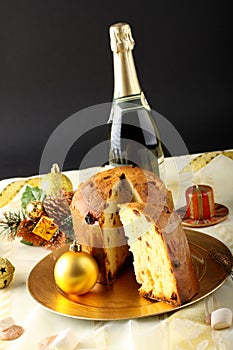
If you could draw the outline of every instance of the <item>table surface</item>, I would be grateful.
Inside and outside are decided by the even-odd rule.
[[[206,349],[231,349],[233,342],[233,327],[221,331],[213,330],[205,322],[206,315],[215,309],[222,307],[227,307],[233,310],[233,283],[229,276],[220,288],[202,300],[174,312],[142,318],[117,321],[106,321],[84,320],[65,316],[52,312],[37,304],[28,292],[26,284],[30,272],[36,264],[51,252],[41,247],[33,247],[25,245],[16,240],[10,241],[2,239],[0,243],[0,256],[8,258],[16,268],[13,280],[8,287],[0,290],[0,319],[11,315],[17,324],[23,326],[24,332],[22,336],[14,341],[0,342],[0,350],[34,350],[41,339],[58,333],[67,328],[71,328],[76,334],[79,340],[79,344],[75,349],[145,350],[158,349],[168,350],[173,349]],[[205,183],[213,187],[216,202],[227,206],[229,210],[229,215],[226,220],[216,225],[207,227],[194,229],[213,236],[221,241],[233,252],[233,183],[232,179],[233,169],[233,160],[221,155],[214,158],[209,164],[197,171],[181,173],[180,171],[189,161],[198,155],[165,158],[165,163],[167,187],[172,191],[175,207],[177,209],[185,204],[185,189],[194,183]],[[76,189],[79,182],[83,181],[101,168],[91,168],[86,170],[66,172]],[[0,209],[0,213],[15,208],[19,205],[19,195],[8,205]],[[9,183],[16,179],[8,179],[0,181],[0,191]]]

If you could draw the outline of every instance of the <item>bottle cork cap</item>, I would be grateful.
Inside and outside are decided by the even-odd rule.
[[[133,38],[132,35],[130,25],[126,23],[117,23],[112,25],[111,25],[109,29],[110,37],[110,43],[112,51],[116,52],[120,52],[129,51],[133,49],[135,43]]]

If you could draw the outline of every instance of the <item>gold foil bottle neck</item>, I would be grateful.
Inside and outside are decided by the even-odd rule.
[[[117,52],[123,52],[132,50],[135,44],[134,39],[133,39],[130,26],[126,23],[118,23],[111,25],[109,30],[110,34],[110,43],[112,51]]]

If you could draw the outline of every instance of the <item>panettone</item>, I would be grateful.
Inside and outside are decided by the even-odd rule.
[[[112,283],[129,258],[133,259],[134,268],[137,282],[141,284],[139,293],[148,298],[165,301],[178,305],[189,300],[198,291],[198,283],[185,234],[177,214],[173,211],[168,190],[160,178],[155,174],[137,167],[122,166],[99,172],[85,182],[80,184],[74,194],[71,204],[71,208],[74,230],[78,240],[83,250],[87,251],[95,257],[98,263],[100,271],[99,281],[108,285]]]
[[[71,205],[71,209],[74,228],[77,238],[83,249],[95,256],[100,268],[100,282],[110,284],[124,265],[127,259],[130,255],[129,249],[122,225],[119,218],[119,211],[118,204],[130,202],[155,203],[163,205],[167,202],[168,192],[165,186],[158,176],[151,172],[143,170],[137,167],[124,166],[102,171],[96,174],[89,179],[84,183],[80,184],[73,197]]]

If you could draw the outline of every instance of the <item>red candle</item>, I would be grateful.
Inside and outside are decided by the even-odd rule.
[[[214,197],[213,190],[210,186],[199,184],[201,185],[196,185],[189,187],[186,191],[187,214],[190,218],[195,219],[209,219],[209,218],[214,216],[215,214],[215,210]]]

